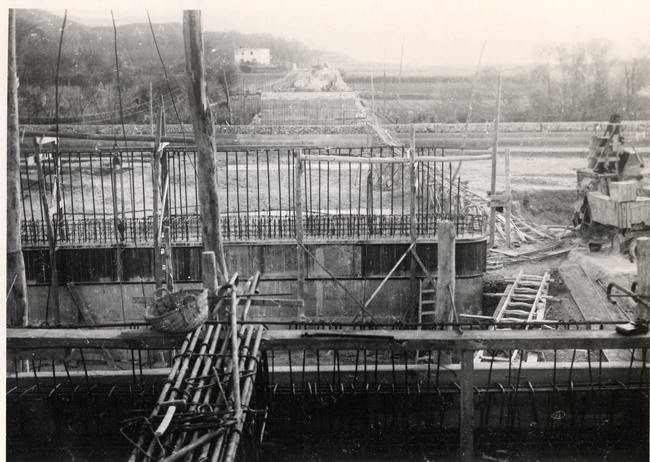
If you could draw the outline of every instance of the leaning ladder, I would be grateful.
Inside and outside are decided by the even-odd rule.
[[[529,323],[533,321],[543,321],[546,309],[546,303],[549,298],[548,293],[548,288],[551,281],[548,271],[543,276],[531,275],[524,275],[521,270],[511,286],[501,296],[503,301],[492,317],[496,325],[501,322],[516,323]],[[490,355],[484,350],[479,350],[475,356],[475,362],[488,361],[507,361],[514,362],[523,355],[523,350],[515,350],[511,353],[507,351],[492,351]],[[526,361],[532,362],[537,360],[537,353],[529,351]],[[491,327],[492,330],[511,330],[508,328],[503,328]],[[527,324],[524,329],[528,329],[532,326]]]

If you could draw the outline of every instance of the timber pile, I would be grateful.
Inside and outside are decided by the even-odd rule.
[[[510,250],[490,249],[487,258],[487,270],[496,270],[509,265],[534,261],[541,260],[567,254],[575,247],[563,248],[563,241],[557,241],[549,245],[537,249],[519,252]]]

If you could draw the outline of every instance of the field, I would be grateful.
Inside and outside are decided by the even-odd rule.
[[[431,123],[435,122],[450,123],[465,122],[473,87],[473,78],[469,77],[447,78],[449,77],[437,77],[403,78],[401,82],[391,78],[385,83],[375,78],[374,84],[364,78],[355,79],[347,84],[355,91],[358,91],[364,105],[368,108],[372,108],[373,92],[374,87],[375,113],[383,123]],[[504,79],[502,83],[502,102],[501,116],[503,121],[514,121],[525,119],[525,115],[530,108],[520,79]],[[493,78],[479,80],[476,86],[471,118],[470,122],[482,122],[494,119],[495,86]],[[399,98],[399,109],[397,102]]]

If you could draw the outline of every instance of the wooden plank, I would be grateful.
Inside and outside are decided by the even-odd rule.
[[[559,267],[559,269],[565,283],[569,289],[573,298],[577,305],[585,320],[596,323],[603,321],[612,321],[613,319],[607,308],[602,302],[598,296],[597,290],[582,268],[579,264],[565,264]]]
[[[646,348],[650,348],[650,334],[626,337],[609,330],[571,330],[483,331],[473,330],[460,332],[454,331],[429,331],[425,330],[389,331],[385,334],[378,334],[379,331],[324,331],[270,330],[264,333],[261,348],[265,350],[276,350],[285,349],[296,350],[309,349],[340,350],[373,349],[401,351],[428,350],[438,350],[525,349],[529,350]],[[152,329],[129,329],[125,330],[97,329],[45,329],[7,328],[7,349],[79,348],[170,349],[180,348],[185,336],[159,333]]]
[[[465,331],[461,334],[454,331],[390,331],[384,336],[371,331],[356,331],[352,334],[340,334],[321,331],[305,331],[271,330],[266,332],[262,342],[262,349],[268,350],[285,349],[297,350],[308,349],[347,349],[351,350],[362,349],[390,349],[395,351],[432,350],[462,350],[466,349],[479,350],[485,349],[506,350],[522,349],[530,350],[577,349],[624,348],[646,348],[650,346],[650,334],[634,337],[625,337],[608,330],[581,331],[565,330],[535,330]]]
[[[566,285],[569,289],[572,297],[586,321],[597,323],[604,321],[614,321],[613,317],[600,297],[596,288],[583,269],[579,264],[566,264],[559,267],[560,272]],[[614,351],[603,350],[605,355],[609,361],[625,360],[630,358],[630,352]],[[611,331],[615,329],[615,325],[604,325],[604,329]],[[627,320],[621,320],[621,322],[627,322]]]
[[[174,335],[160,333],[152,329],[117,330],[113,329],[7,329],[7,348],[28,349],[57,348],[96,348],[151,349],[179,349],[186,335]]]
[[[436,308],[435,323],[454,322],[453,303],[453,299],[455,292],[455,228],[452,222],[446,221],[439,222],[438,241],[438,275],[436,289]]]

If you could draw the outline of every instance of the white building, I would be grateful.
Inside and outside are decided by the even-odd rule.
[[[246,48],[240,48],[235,50],[235,62],[239,64],[247,64],[270,65],[270,49]]]

